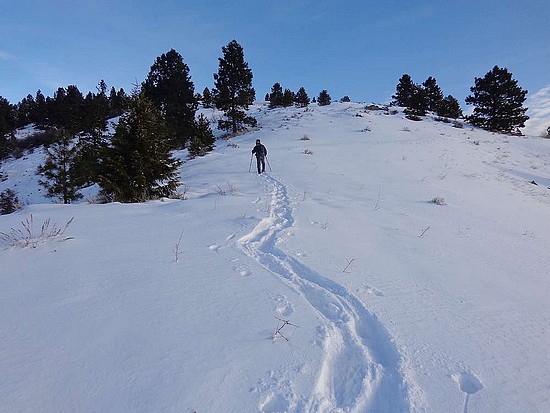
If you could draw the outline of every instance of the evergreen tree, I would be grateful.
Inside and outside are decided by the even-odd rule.
[[[9,137],[12,133],[15,127],[16,120],[15,117],[15,107],[10,104],[8,100],[0,96],[0,160],[7,156],[11,153],[12,147]]]
[[[212,131],[210,127],[210,123],[204,114],[200,114],[196,122],[195,135],[191,142],[189,149],[189,155],[192,157],[200,156],[204,156],[208,152],[213,150],[215,145],[215,138]]]
[[[29,94],[25,99],[24,97],[17,106],[16,113],[16,127],[21,127],[32,123],[32,119],[33,113],[36,109],[36,104],[33,96]]]
[[[422,116],[425,116],[428,109],[428,100],[425,89],[417,86],[414,90],[412,94],[409,99],[409,105],[404,112],[407,118],[411,120],[420,121]]]
[[[15,192],[11,189],[6,189],[0,193],[0,215],[4,215],[9,214],[18,210],[21,208],[20,202]]]
[[[271,89],[271,92],[269,96],[269,108],[274,108],[283,106],[283,89],[279,82],[275,82]]]
[[[455,119],[460,118],[463,116],[461,108],[459,103],[457,99],[450,95],[448,96],[441,100],[441,101],[437,108],[436,112],[438,116],[446,117]]]
[[[40,166],[38,171],[45,177],[45,180],[40,179],[39,183],[46,188],[48,197],[61,199],[66,205],[83,197],[78,191],[78,185],[75,178],[73,166],[76,155],[76,149],[71,141],[72,136],[64,129],[60,130],[61,139],[50,147],[47,151],[48,152],[45,164]]]
[[[48,118],[48,111],[47,102],[45,97],[40,90],[38,90],[34,99],[35,103],[35,109],[31,116],[30,121],[34,123],[40,127],[45,127],[49,123]]]
[[[281,102],[283,107],[286,107],[293,106],[295,94],[289,89],[285,89],[284,94],[283,92],[282,102]]]
[[[340,99],[340,102],[351,102],[351,98],[350,100],[349,96],[346,95]]]
[[[270,94],[268,93],[266,93],[264,100],[267,102],[269,102],[270,99],[269,98]]]
[[[116,131],[111,141],[111,146],[104,151],[103,172],[99,179],[102,195],[111,200],[122,202],[140,202],[172,194],[176,189],[178,185],[177,169],[181,163],[172,157],[170,152],[172,136],[157,108],[141,93],[136,92],[132,99],[129,111],[120,118]]]
[[[173,131],[176,141],[176,146],[182,148],[190,140],[193,133],[195,115],[198,105],[195,98],[194,85],[189,74],[189,67],[184,63],[181,55],[172,48],[170,51],[158,57],[152,66],[146,80],[143,84],[143,94],[152,101],[162,114],[167,124]]]
[[[309,105],[310,101],[309,97],[304,87],[300,87],[294,98],[294,103],[295,101],[296,106],[302,107],[306,107]]]
[[[203,93],[202,101],[204,109],[205,108],[212,108],[213,106],[213,98],[211,93],[207,86],[206,88],[205,86]]]
[[[110,90],[109,99],[108,98],[109,104],[109,117],[116,117],[122,115],[129,107],[130,99],[122,88],[117,92],[113,86]]]
[[[231,130],[234,134],[246,126],[243,125],[256,126],[257,122],[255,118],[246,115],[246,111],[251,104],[253,104],[255,96],[255,91],[252,85],[253,74],[247,63],[244,59],[244,53],[242,48],[234,39],[226,46],[222,47],[223,58],[218,58],[219,62],[218,74],[214,74],[215,84],[216,107],[224,111],[224,114],[227,119],[218,121],[218,128],[224,130]]]
[[[468,117],[468,121],[474,125],[490,131],[522,135],[520,129],[529,118],[526,114],[527,108],[523,108],[523,104],[526,99],[527,90],[523,90],[518,86],[518,82],[512,78],[512,74],[505,68],[495,67],[482,78],[475,78],[475,85],[469,89],[473,94],[466,97],[466,103],[474,105],[475,107],[472,115]]]
[[[418,87],[417,85],[413,83],[412,78],[408,74],[404,74],[399,80],[399,82],[396,88],[396,94],[391,97],[395,100],[391,104],[395,106],[410,107],[412,98],[415,94]]]
[[[427,101],[427,110],[436,112],[443,99],[443,94],[439,86],[436,81],[436,79],[430,76],[422,85],[423,86]]]
[[[331,105],[331,97],[328,92],[327,90],[322,90],[319,95],[317,99],[317,102],[319,106]]]

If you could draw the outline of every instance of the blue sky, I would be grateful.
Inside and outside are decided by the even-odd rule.
[[[417,84],[433,75],[444,92],[458,98],[462,106],[475,77],[482,77],[495,65],[508,68],[522,87],[534,93],[550,85],[550,31],[547,18],[550,14],[550,2],[546,0],[479,0],[427,1],[283,0],[190,1],[90,0],[0,0],[0,95],[15,103],[40,89],[49,97],[60,86],[76,84],[83,93],[93,89],[102,78],[111,86],[131,90],[133,84],[143,81],[156,57],[172,48],[176,49],[188,65],[197,92],[212,86],[222,47],[234,38],[243,46],[246,59],[253,71],[257,97],[263,98],[275,81],[295,91],[303,85],[311,96],[315,96],[326,88],[334,99],[348,94],[354,101],[388,102],[402,73],[409,73]]]

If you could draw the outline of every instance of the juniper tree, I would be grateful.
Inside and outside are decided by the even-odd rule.
[[[172,48],[170,51],[158,57],[151,67],[147,78],[143,84],[143,93],[159,109],[167,124],[173,131],[175,138],[175,146],[182,148],[189,141],[193,133],[195,114],[198,106],[195,96],[194,85],[189,74],[189,67],[184,63],[181,55]]]
[[[319,106],[323,106],[330,105],[331,103],[331,97],[328,92],[327,90],[322,90],[319,94],[318,99],[317,97],[317,102]]]
[[[294,98],[294,99],[296,106],[302,107],[306,107],[309,105],[310,101],[309,97],[304,87],[300,87]]]
[[[526,114],[527,108],[522,107],[528,92],[519,87],[517,80],[512,79],[512,74],[505,68],[495,66],[482,78],[475,78],[475,85],[469,89],[473,93],[466,98],[466,103],[474,105],[475,107],[472,115],[468,116],[468,121],[474,125],[490,131],[500,132],[514,134],[521,134],[520,128],[524,127],[525,123],[529,118]]]
[[[210,123],[204,114],[200,114],[196,122],[194,137],[191,141],[189,148],[189,154],[191,157],[202,156],[208,152],[213,150],[215,145],[215,138],[212,131],[210,127]]]
[[[82,198],[82,194],[79,193],[79,186],[75,174],[74,166],[77,150],[72,141],[73,136],[65,129],[61,128],[59,131],[60,137],[59,141],[50,146],[47,150],[46,163],[38,167],[38,172],[43,175],[45,179],[40,179],[39,182],[47,191],[46,196],[60,199],[65,205]]]
[[[235,39],[222,48],[223,58],[218,58],[219,64],[218,73],[214,74],[215,86],[215,103],[217,108],[224,111],[225,119],[218,120],[218,128],[224,130],[231,130],[233,135],[246,126],[244,125],[254,126],[258,123],[254,117],[247,116],[245,112],[254,101],[255,95],[255,91],[252,85],[253,74],[247,63],[244,59],[244,53],[242,48]]]
[[[102,174],[99,178],[101,193],[104,197],[113,201],[126,202],[142,202],[147,200],[169,195],[174,192],[178,184],[177,170],[181,162],[174,159],[170,152],[172,137],[170,130],[166,125],[161,114],[152,102],[141,93],[137,92],[132,97],[130,109],[120,119],[110,145],[104,152],[103,162],[104,166]]]

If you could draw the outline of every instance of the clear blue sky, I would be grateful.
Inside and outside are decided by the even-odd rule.
[[[15,103],[40,89],[47,96],[52,96],[57,87],[76,84],[83,93],[93,90],[102,78],[111,86],[131,90],[134,83],[143,81],[156,57],[172,48],[179,52],[188,66],[197,92],[213,85],[213,74],[217,69],[222,47],[234,38],[243,46],[246,58],[253,72],[257,97],[263,99],[275,81],[295,91],[302,86],[314,97],[324,88],[336,99],[348,94],[355,101],[388,102],[402,73],[409,73],[415,82],[421,83],[429,76],[435,76],[444,93],[457,97],[462,106],[475,77],[482,77],[495,65],[508,68],[522,87],[532,93],[550,85],[550,0],[417,0],[386,1],[354,0],[237,0],[233,1],[185,0],[0,0],[0,95]]]

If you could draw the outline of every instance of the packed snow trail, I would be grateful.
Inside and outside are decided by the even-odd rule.
[[[286,187],[270,175],[261,175],[271,193],[269,216],[260,221],[250,233],[239,239],[238,243],[243,251],[300,293],[320,316],[325,332],[324,355],[318,380],[311,396],[303,404],[303,411],[312,413],[331,412],[407,412],[411,410],[408,399],[408,386],[400,369],[400,355],[385,329],[373,314],[352,294],[343,286],[323,276],[276,247],[279,234],[295,224]]]

